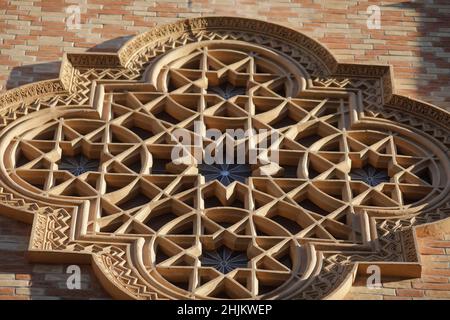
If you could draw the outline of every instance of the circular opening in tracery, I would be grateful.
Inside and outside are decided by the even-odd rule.
[[[94,159],[89,159],[83,155],[73,156],[63,156],[58,166],[58,170],[66,170],[75,176],[78,176],[87,172],[94,172],[98,171],[99,161]]]
[[[247,266],[249,261],[245,252],[231,250],[226,247],[221,247],[216,250],[212,251],[204,251],[201,258],[201,262],[202,266],[208,267],[212,267],[224,274],[226,274],[236,269],[241,268],[247,268]]]
[[[351,179],[357,181],[362,181],[369,185],[369,186],[374,187],[384,182],[389,182],[390,180],[387,170],[376,168],[370,165],[368,165],[360,169],[355,169],[350,172]]]
[[[199,173],[205,177],[206,182],[216,180],[227,186],[234,181],[238,181],[245,184],[247,178],[251,176],[251,167],[246,164],[199,164]]]

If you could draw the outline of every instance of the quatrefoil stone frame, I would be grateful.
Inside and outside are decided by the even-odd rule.
[[[339,63],[325,47],[298,31],[258,20],[228,17],[207,17],[185,20],[155,28],[131,39],[115,54],[98,53],[70,54],[64,56],[59,78],[26,85],[0,95],[1,117],[0,130],[0,214],[33,224],[28,254],[32,261],[62,263],[90,263],[105,289],[116,299],[203,299],[226,298],[251,299],[334,299],[344,297],[358,273],[365,273],[369,265],[379,265],[383,276],[420,277],[421,269],[416,243],[417,232],[429,234],[448,231],[450,172],[449,160],[450,114],[440,108],[394,93],[391,66]],[[193,121],[201,120],[207,128],[275,128],[281,135],[279,163],[263,171],[260,165],[252,165],[249,178],[224,185],[217,181],[206,181],[196,164],[176,165],[170,161],[171,136],[176,127],[191,131]],[[258,142],[269,138],[260,135]]]

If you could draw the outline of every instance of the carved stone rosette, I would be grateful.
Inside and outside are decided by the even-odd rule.
[[[115,298],[152,299],[318,299],[343,297],[359,272],[365,272],[368,265],[379,265],[383,275],[418,277],[421,271],[415,241],[415,226],[447,218],[449,212],[450,167],[449,162],[450,113],[431,105],[396,94],[393,90],[392,68],[388,66],[338,63],[327,49],[312,39],[292,29],[257,20],[226,17],[206,17],[186,20],[155,28],[130,40],[117,54],[91,53],[65,55],[59,79],[35,83],[0,94],[1,115],[0,132],[0,214],[33,224],[28,254],[32,260],[45,262],[90,263],[107,291]],[[171,162],[175,130],[181,129],[202,140],[205,148],[220,144],[194,129],[194,122],[201,122],[206,129],[276,130],[280,138],[273,142],[269,135],[257,134],[254,149],[278,151],[279,160],[268,169],[262,162],[231,167],[204,166],[199,163],[204,153],[194,145],[185,147],[201,157],[189,163]],[[236,148],[249,142],[248,137],[234,140]]]

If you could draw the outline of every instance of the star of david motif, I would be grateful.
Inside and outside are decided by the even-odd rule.
[[[8,151],[2,160],[9,184],[21,186],[19,193],[46,203],[45,208],[57,222],[45,226],[57,229],[48,236],[64,235],[65,244],[56,246],[54,237],[49,245],[50,250],[95,254],[94,262],[105,282],[112,282],[108,275],[119,274],[112,283],[118,297],[157,298],[230,298],[248,299],[301,297],[320,279],[329,257],[333,259],[384,259],[374,254],[374,216],[393,217],[417,213],[438,200],[449,186],[444,180],[449,156],[428,144],[421,135],[402,126],[366,116],[360,93],[336,87],[317,86],[303,65],[296,62],[297,51],[288,55],[266,45],[234,40],[205,40],[187,44],[169,51],[145,67],[141,81],[119,80],[98,80],[93,85],[89,106],[56,107],[32,113],[11,124],[6,135],[1,136],[0,147]],[[194,129],[196,121],[202,123],[205,130],[213,129],[225,134],[227,129],[253,130],[257,132],[252,148],[265,155],[278,153],[278,161],[237,164],[201,164],[205,148],[224,143]],[[182,129],[193,139],[200,139],[202,145],[184,144],[191,161],[175,162],[172,155],[176,144],[175,131]],[[246,136],[233,140],[233,149],[244,146],[247,153],[251,139]],[[132,280],[126,279],[130,269],[139,274]],[[273,140],[267,131],[278,133],[278,139]],[[349,274],[345,268],[335,274]]]

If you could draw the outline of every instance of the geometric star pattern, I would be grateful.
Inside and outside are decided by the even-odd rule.
[[[103,279],[120,296],[127,289],[127,296],[158,298],[229,298],[252,299],[287,298],[330,291],[336,281],[327,262],[346,261],[349,256],[367,257],[377,250],[395,251],[401,241],[382,246],[375,232],[374,217],[385,219],[417,214],[445,198],[448,158],[427,135],[402,123],[377,117],[377,112],[365,110],[365,103],[375,110],[382,100],[379,86],[373,85],[373,78],[317,79],[310,70],[322,68],[320,57],[314,62],[302,51],[280,40],[260,34],[250,36],[244,32],[239,40],[224,37],[238,37],[232,32],[212,32],[216,38],[206,39],[205,32],[197,30],[191,43],[189,34],[141,52],[132,47],[137,58],[153,53],[156,58],[126,67],[140,69],[139,82],[120,69],[117,77],[110,68],[91,69],[89,64],[76,71],[84,74],[85,81],[74,85],[83,97],[82,104],[52,105],[15,119],[16,114],[4,121],[5,129],[0,137],[2,188],[15,191],[14,196],[4,196],[1,205],[15,203],[36,211],[35,228],[46,232],[33,233],[33,238],[48,237],[50,244],[42,242],[43,251],[57,255],[64,251],[74,255],[80,252],[92,254],[96,268],[108,276]],[[233,151],[245,150],[245,162],[237,164],[205,164],[205,149],[221,147],[231,141]],[[176,143],[175,131],[180,129],[202,144],[183,144],[187,155],[179,161],[172,161]],[[255,138],[230,136],[226,129],[256,130]],[[218,131],[223,135],[216,139],[206,135],[206,128]],[[257,151],[256,162],[250,162],[251,151]],[[59,246],[58,238],[65,240],[65,246]],[[71,63],[84,64],[75,57]],[[30,204],[29,198],[42,205]],[[195,123],[204,125],[196,131]],[[42,244],[34,239],[33,246]],[[56,222],[44,222],[54,217]],[[339,269],[335,274],[347,274]]]
[[[301,85],[286,66],[271,61],[263,54],[244,48],[233,50],[201,47],[162,66],[158,73],[162,92],[141,84],[128,85],[125,92],[116,84],[109,85],[101,118],[56,118],[26,132],[14,140],[21,158],[10,170],[34,191],[55,196],[87,198],[91,202],[87,229],[93,234],[137,235],[154,240],[155,260],[149,262],[148,268],[155,268],[167,285],[200,296],[217,297],[224,294],[232,297],[251,298],[270,292],[285,283],[301,278],[303,270],[290,261],[299,261],[297,250],[309,241],[339,244],[363,242],[358,214],[366,207],[405,209],[424,199],[435,187],[427,169],[435,165],[435,157],[396,132],[353,129],[348,100],[331,98],[311,99],[297,98]],[[279,162],[270,164],[236,165],[175,164],[171,159],[173,129],[182,128],[194,136],[199,133],[192,130],[194,121],[202,121],[207,129],[217,129],[224,133],[228,128],[277,130],[280,138],[273,142],[267,134],[256,135],[256,150],[279,150]],[[249,142],[247,137],[235,141],[235,147]],[[207,144],[219,145],[221,140],[215,141],[202,137]]]

